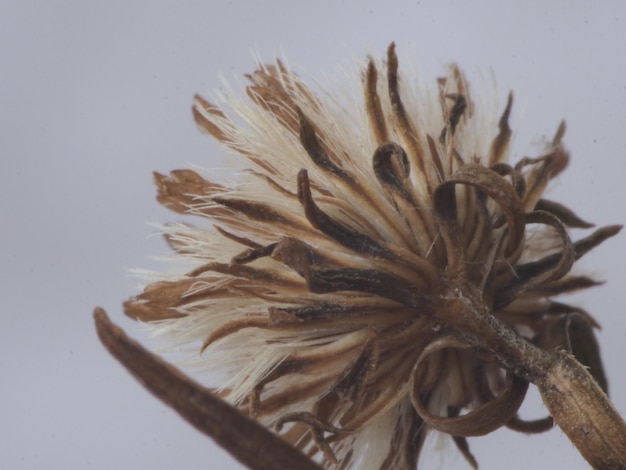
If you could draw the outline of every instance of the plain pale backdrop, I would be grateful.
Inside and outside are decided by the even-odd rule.
[[[197,131],[189,111],[194,92],[207,95],[220,85],[218,73],[232,79],[254,69],[251,49],[267,60],[282,54],[318,79],[369,54],[383,54],[389,42],[396,41],[402,61],[414,56],[422,79],[435,79],[449,61],[458,61],[472,80],[494,72],[503,96],[510,89],[516,90],[516,110],[525,109],[523,119],[517,119],[513,160],[534,150],[532,143],[553,133],[562,117],[567,120],[566,144],[573,156],[571,166],[550,188],[550,198],[565,202],[582,216],[600,225],[625,222],[626,132],[626,4],[622,1],[423,1],[413,2],[351,1],[108,1],[104,2],[4,0],[0,3],[0,270],[0,469],[138,469],[238,469],[236,462],[145,391],[103,350],[95,335],[90,312],[98,304],[135,337],[147,339],[139,326],[124,318],[119,304],[137,291],[126,269],[159,266],[150,257],[168,251],[148,222],[180,219],[157,205],[150,173],[195,165],[228,168],[216,145]],[[574,300],[598,317],[605,329],[599,334],[613,398],[620,412],[626,415],[626,312],[626,234],[622,235],[605,243],[581,261],[578,269],[609,281],[603,286],[576,296]],[[587,466],[557,428],[544,435],[526,437],[505,429],[469,442],[482,469],[583,469]],[[423,468],[469,468],[449,442],[440,453],[423,460]],[[525,417],[540,417],[545,413],[536,394],[524,408]]]

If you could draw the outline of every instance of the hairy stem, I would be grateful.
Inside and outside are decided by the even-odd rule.
[[[595,469],[624,469],[626,465],[626,424],[613,405],[586,368],[570,355],[558,352],[556,359],[547,376],[536,383],[541,393],[544,402],[557,424],[576,446],[581,454]]]
[[[500,365],[537,386],[544,402],[555,421],[589,463],[596,469],[626,469],[626,424],[606,395],[585,367],[572,356],[562,352],[552,354],[541,349],[523,338],[491,313],[476,290],[466,286],[452,290],[447,299],[449,308],[441,309],[441,320],[455,329],[459,338],[477,348],[494,355]]]

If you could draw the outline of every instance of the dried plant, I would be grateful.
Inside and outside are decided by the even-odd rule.
[[[542,197],[548,183],[566,167],[569,157],[562,143],[563,123],[542,155],[509,164],[511,93],[499,119],[490,100],[473,101],[464,75],[454,64],[431,91],[400,75],[394,45],[389,46],[386,62],[370,59],[363,74],[363,100],[350,104],[329,93],[320,98],[281,62],[262,66],[249,77],[248,103],[234,95],[225,97],[230,112],[196,96],[193,112],[199,126],[247,162],[248,168],[238,185],[227,186],[207,180],[192,170],[175,170],[168,176],[155,173],[159,201],[170,209],[212,222],[211,228],[176,223],[164,226],[164,235],[174,251],[193,266],[185,274],[164,276],[125,304],[126,315],[150,324],[174,345],[195,347],[195,356],[217,382],[209,388],[197,384],[137,345],[97,310],[96,317],[103,343],[151,389],[248,466],[264,468],[415,468],[425,436],[433,429],[450,435],[469,463],[478,466],[465,437],[484,435],[504,425],[526,433],[547,431],[555,420],[589,462],[597,468],[622,468],[626,457],[626,425],[606,397],[606,383],[594,334],[597,323],[586,311],[551,299],[557,295],[596,285],[594,279],[569,273],[575,261],[620,230],[620,226],[604,227],[573,243],[566,229],[592,227],[565,206]],[[552,417],[528,423],[516,415],[530,383],[536,384]],[[264,428],[274,428],[280,439]]]

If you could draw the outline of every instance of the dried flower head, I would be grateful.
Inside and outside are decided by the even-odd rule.
[[[249,77],[248,100],[227,96],[227,110],[196,96],[193,111],[198,125],[250,165],[239,184],[228,186],[207,180],[192,170],[175,170],[168,176],[155,173],[159,201],[174,211],[208,220],[213,227],[172,224],[163,229],[170,246],[193,267],[183,274],[165,276],[124,305],[128,316],[148,323],[175,345],[197,345],[196,356],[217,381],[212,387],[215,393],[327,468],[415,468],[425,436],[432,430],[448,433],[471,465],[477,467],[465,437],[486,434],[504,425],[525,432],[539,432],[552,427],[552,417],[528,423],[516,415],[530,382],[537,384],[557,422],[560,416],[546,395],[562,393],[554,378],[572,355],[587,365],[603,390],[607,387],[592,330],[598,323],[584,310],[552,300],[553,296],[596,285],[594,279],[569,273],[575,261],[621,228],[607,226],[574,243],[565,227],[592,227],[564,206],[542,197],[547,185],[568,163],[568,154],[562,145],[563,123],[540,156],[509,163],[511,93],[499,118],[492,103],[474,102],[463,73],[454,64],[433,90],[424,89],[400,72],[393,43],[384,62],[370,59],[363,74],[363,99],[346,107],[344,97],[316,94],[282,62],[262,66]]]

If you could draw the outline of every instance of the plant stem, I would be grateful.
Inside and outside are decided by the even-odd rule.
[[[445,299],[449,302],[448,308],[441,309],[441,322],[453,327],[461,339],[484,351],[492,354],[501,366],[537,386],[544,402],[554,420],[569,438],[589,464],[598,469],[626,469],[626,424],[606,395],[585,367],[571,355],[563,352],[550,353],[545,351],[523,338],[494,315],[485,304],[478,290],[469,286],[452,290],[452,294]]]
[[[570,355],[565,353],[556,353],[556,359],[547,376],[536,383],[544,402],[557,424],[576,446],[581,454],[595,469],[626,469],[626,424],[613,405],[586,368]]]

